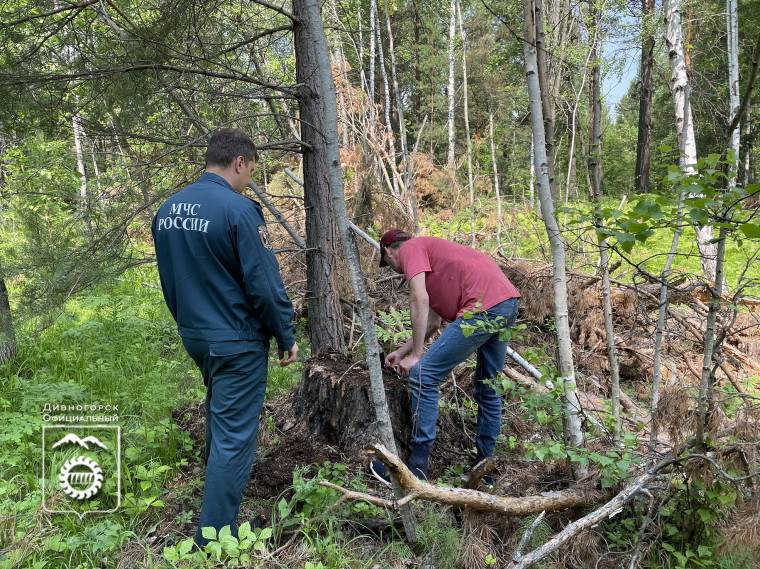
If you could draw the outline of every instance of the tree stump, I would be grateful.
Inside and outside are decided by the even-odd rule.
[[[317,436],[336,446],[344,453],[350,456],[362,455],[368,445],[379,442],[374,405],[371,398],[368,370],[364,362],[352,363],[350,359],[337,353],[312,358],[307,362],[296,399],[295,416],[297,421],[305,424],[307,436]],[[384,374],[384,384],[397,450],[402,455],[408,454],[411,429],[411,407],[410,392],[406,382],[392,374]]]

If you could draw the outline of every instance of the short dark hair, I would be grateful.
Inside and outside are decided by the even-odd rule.
[[[217,131],[212,135],[207,148],[205,156],[205,163],[206,167],[213,166],[229,167],[238,156],[243,156],[247,164],[252,159],[258,162],[258,154],[254,144],[248,135],[240,129],[226,128]]]

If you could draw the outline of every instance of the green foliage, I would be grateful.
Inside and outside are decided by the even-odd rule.
[[[378,316],[384,325],[375,324],[375,327],[379,342],[385,343],[390,342],[393,346],[405,341],[411,337],[411,319],[409,310],[400,310],[402,311],[391,310],[391,312],[378,311]]]
[[[465,541],[462,531],[449,515],[444,515],[438,506],[429,505],[422,509],[422,516],[418,528],[418,539],[424,546],[426,551],[431,558],[435,567],[442,569],[457,569],[463,554]]]
[[[165,560],[169,562],[175,567],[177,562],[183,562],[182,567],[204,567],[221,562],[228,566],[250,566],[253,559],[262,557],[267,552],[267,543],[272,536],[272,528],[259,528],[251,529],[249,522],[245,522],[238,529],[238,537],[233,536],[229,526],[225,526],[217,533],[213,527],[202,527],[202,534],[204,538],[211,540],[201,552],[195,545],[192,537],[182,540],[177,545],[164,547],[163,554]]]
[[[654,542],[651,552],[650,566],[677,569],[740,567],[753,567],[737,551],[724,557],[717,553],[720,537],[716,530],[734,506],[738,497],[736,489],[717,479],[707,478],[700,474],[693,475],[679,474],[672,482],[670,492],[665,495],[655,512],[657,523],[650,526],[645,538]],[[650,505],[645,502],[628,504],[622,511],[619,517],[608,519],[602,525],[605,537],[615,551],[629,552],[639,538],[641,521],[647,514]]]
[[[668,168],[667,182],[673,187],[676,195],[684,194],[683,212],[679,215],[677,211],[678,204],[669,196],[646,195],[638,197],[627,211],[602,207],[598,213],[607,226],[596,229],[599,238],[613,238],[623,251],[630,254],[636,243],[644,243],[659,229],[667,227],[677,229],[688,223],[703,227],[707,225],[728,230],[735,234],[740,246],[743,239],[760,236],[760,224],[750,212],[743,212],[742,202],[760,190],[760,183],[741,188],[729,185],[726,171],[737,163],[734,155],[725,160],[715,153],[705,158],[699,159],[694,173],[674,166]],[[581,219],[588,222],[592,219],[587,217]]]

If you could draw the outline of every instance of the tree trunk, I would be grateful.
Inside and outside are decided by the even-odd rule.
[[[501,199],[497,166],[495,148],[493,121],[493,112],[491,107],[489,105],[489,123],[490,145],[494,179],[493,184],[495,194],[497,201],[497,217],[498,221],[497,232],[497,244],[501,245],[502,219],[502,212]]]
[[[693,174],[697,159],[697,154],[690,101],[690,91],[687,73],[681,22],[680,7],[680,0],[665,0],[664,6],[666,26],[666,41],[668,48],[671,76],[671,90],[674,101],[676,124],[681,152],[681,166],[687,174]],[[708,225],[702,228],[694,226],[703,270],[707,280],[715,281],[717,247],[715,243],[710,243],[713,237],[712,227]]]
[[[2,268],[0,264],[0,364],[6,363],[15,357],[18,349],[12,317],[8,293],[4,279],[2,275]]]
[[[544,141],[546,153],[548,180],[552,201],[556,201],[555,158],[554,131],[554,108],[551,96],[547,56],[547,48],[544,29],[544,7],[543,0],[536,0],[534,4],[535,32],[535,40],[538,78],[539,83],[543,117],[544,134]]]
[[[698,451],[705,450],[705,432],[707,428],[707,416],[708,406],[707,395],[714,381],[713,366],[713,354],[715,350],[715,330],[717,318],[721,305],[723,290],[724,275],[723,271],[725,254],[727,230],[724,226],[719,229],[719,240],[717,244],[715,283],[710,289],[711,295],[704,338],[704,354],[698,400],[698,417],[696,437],[696,447]]]
[[[451,0],[450,9],[448,56],[449,63],[448,72],[448,86],[447,90],[448,106],[448,118],[447,122],[448,136],[447,166],[453,169],[455,165],[455,139],[454,116],[454,109],[455,95],[454,91],[455,81],[455,73],[454,69],[455,59],[456,12],[456,0]]]
[[[564,440],[567,447],[581,447],[583,443],[580,405],[577,395],[568,314],[565,248],[554,211],[554,206],[549,183],[549,172],[539,78],[536,38],[537,23],[536,10],[533,0],[524,0],[524,25],[525,37],[524,48],[534,146],[534,161],[536,169],[536,182],[544,221],[552,251],[554,294],[555,322],[558,344],[560,381],[564,387],[564,394],[562,400],[565,411],[564,425]],[[577,471],[575,477],[582,476],[583,472]]]
[[[304,422],[310,435],[323,437],[349,456],[361,456],[368,445],[377,442],[376,412],[371,394],[371,385],[364,365],[353,374],[351,361],[345,361],[346,372],[338,377],[330,370],[319,365],[319,361],[315,357],[305,369],[303,380],[300,385],[296,401],[295,414],[298,420]],[[408,453],[412,422],[410,393],[405,382],[397,379],[388,378],[383,382],[396,447]],[[349,359],[336,354],[325,356],[339,361]]]
[[[345,347],[342,316],[337,283],[336,248],[328,173],[328,158],[323,134],[327,126],[320,98],[323,86],[312,36],[303,25],[294,26],[294,46],[296,54],[296,74],[298,83],[303,85],[298,94],[301,123],[302,139],[309,147],[303,146],[304,202],[306,213],[306,254],[307,280],[309,291],[307,299],[310,340],[312,353],[316,353],[324,347],[343,354]],[[332,72],[328,59],[327,68],[332,84]],[[299,2],[298,7],[304,10]]]
[[[727,0],[727,32],[728,54],[729,84],[730,102],[729,125],[733,124],[740,107],[739,84],[738,14],[738,5],[737,0]],[[740,146],[740,135],[741,121],[736,121],[736,126],[730,133],[730,139],[729,148],[733,150],[735,163],[730,166],[729,185],[735,185],[737,176]]]
[[[77,169],[80,176],[79,213],[84,222],[89,233],[91,231],[89,206],[87,188],[87,180],[84,159],[84,152],[83,143],[84,133],[80,116],[77,110],[72,117],[72,126],[76,157]]]
[[[597,57],[600,38],[600,16],[596,5],[592,3],[591,9],[592,27],[593,31],[590,35],[593,43],[591,47],[592,67],[591,95],[593,112],[591,130],[591,167],[594,198],[600,209],[603,194],[602,175],[602,126],[601,83],[600,62]],[[610,280],[608,257],[609,244],[606,238],[599,243],[600,267],[602,275],[602,299],[608,359],[610,367],[610,374],[612,409],[614,422],[613,431],[613,440],[615,444],[620,444],[620,401],[619,368],[615,339],[611,301]],[[597,217],[597,227],[603,226],[602,217]]]
[[[384,53],[380,29],[380,23],[376,3],[375,1],[373,17],[375,26],[379,57],[379,62],[383,81],[384,95],[384,113],[389,153],[389,166],[393,172],[396,168],[396,152],[393,131],[390,114],[390,93],[389,84],[385,67]],[[399,184],[395,176],[391,176],[392,182],[392,191],[395,198],[400,196]]]
[[[601,78],[600,63],[598,55],[600,15],[595,0],[590,0],[590,8],[591,26],[593,31],[590,35],[593,43],[590,47],[591,55],[592,74],[589,86],[590,126],[589,155],[588,163],[592,181],[591,196],[592,200],[599,200],[603,194],[601,165],[602,141],[601,117],[602,113],[601,96]]]
[[[651,138],[651,115],[652,111],[654,51],[655,43],[654,33],[650,30],[654,5],[654,0],[642,0],[642,31],[643,35],[641,57],[641,83],[639,95],[639,112],[638,125],[637,156],[635,170],[635,193],[640,194],[649,193],[650,148]]]
[[[662,374],[662,342],[664,330],[666,313],[668,309],[668,282],[672,265],[676,255],[681,232],[679,227],[674,233],[670,250],[662,274],[662,284],[660,292],[658,315],[656,327],[653,360],[652,399],[650,412],[651,419],[648,466],[656,455],[659,425],[656,420],[658,415],[659,399],[659,391]],[[681,191],[676,219],[680,219],[683,210],[685,194]]]
[[[401,142],[401,147],[404,164],[404,188],[405,196],[400,196],[406,201],[408,209],[412,209],[411,198],[408,192],[409,187],[412,182],[413,173],[410,166],[410,160],[407,141],[406,125],[404,116],[402,96],[399,87],[396,70],[395,49],[388,7],[388,0],[384,0],[384,6],[389,42],[389,49],[391,64],[391,73],[399,122],[399,131]]]
[[[380,358],[380,351],[371,310],[362,272],[358,248],[350,227],[344,192],[338,142],[337,123],[337,109],[335,105],[335,88],[330,68],[326,42],[317,0],[293,0],[294,15],[301,22],[295,25],[295,31],[309,48],[308,52],[314,59],[315,85],[320,89],[313,94],[322,116],[321,128],[322,138],[320,146],[324,149],[326,170],[330,191],[330,198],[335,215],[335,219],[343,245],[355,303],[358,307],[365,338],[366,360],[369,370],[372,400],[376,415],[379,439],[387,446],[395,451],[393,432],[385,394]],[[401,512],[407,537],[412,542],[416,541],[416,525],[410,510],[406,509]],[[404,496],[401,488],[396,484],[393,489],[397,498]]]
[[[468,83],[466,59],[466,48],[460,6],[458,0],[456,4],[459,22],[460,37],[462,42],[462,59],[463,81],[463,100],[465,128],[467,148],[468,182],[470,198],[471,230],[471,246],[476,249],[475,226],[474,184],[473,182],[472,161],[472,147],[470,133],[469,117],[468,94]]]

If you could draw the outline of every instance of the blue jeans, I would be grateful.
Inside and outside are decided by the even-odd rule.
[[[463,335],[461,325],[481,320],[487,323],[498,323],[501,327],[514,325],[518,310],[518,300],[514,298],[502,302],[467,321],[460,317],[446,327],[441,335],[423,355],[419,363],[411,369],[409,382],[412,394],[412,409],[413,421],[411,443],[429,451],[436,437],[436,424],[438,416],[438,385],[454,368],[477,350],[477,361],[474,377],[474,398],[478,406],[476,434],[476,446],[479,457],[492,456],[501,425],[501,399],[484,380],[496,378],[503,369],[507,348],[507,342],[499,341],[499,332],[476,330],[468,338]]]
[[[194,542],[202,546],[210,541],[202,537],[202,528],[210,526],[218,531],[229,524],[233,536],[237,536],[237,519],[244,490],[249,479],[258,437],[259,418],[265,396],[267,381],[269,342],[255,340],[212,343],[182,338],[185,348],[200,369],[207,389],[205,404],[206,416],[206,457],[207,461],[201,514]]]

